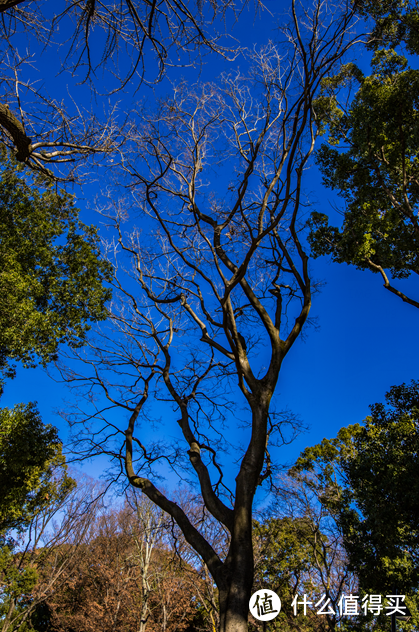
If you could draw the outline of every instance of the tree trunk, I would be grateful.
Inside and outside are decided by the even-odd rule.
[[[232,540],[229,556],[230,560],[226,560],[225,584],[225,588],[219,588],[220,614],[220,632],[248,632],[248,607],[253,581],[253,552],[251,530],[251,511],[241,509],[239,519],[235,521],[235,533]]]
[[[236,480],[236,499],[234,513],[234,525],[229,554],[225,564],[228,570],[226,580],[227,590],[220,590],[220,632],[247,632],[248,626],[249,601],[251,594],[253,583],[254,566],[252,532],[252,509],[255,492],[263,467],[266,443],[266,431],[270,397],[270,390],[262,388],[256,397],[257,405],[252,407],[252,437]]]

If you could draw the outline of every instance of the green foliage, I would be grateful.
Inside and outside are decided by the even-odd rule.
[[[329,145],[323,145],[316,156],[326,186],[336,190],[345,201],[344,223],[342,229],[330,226],[326,214],[313,213],[308,223],[312,231],[309,238],[314,256],[329,254],[339,263],[346,262],[360,268],[380,272],[376,266],[390,270],[393,278],[406,278],[413,272],[419,272],[419,228],[416,215],[419,209],[419,160],[416,153],[419,143],[419,71],[407,67],[406,59],[391,50],[378,50],[373,60],[373,75],[360,79],[360,86],[348,114],[329,116]],[[342,151],[333,146],[343,142],[350,150]]]
[[[2,599],[0,605],[0,617],[4,619],[10,617],[11,621],[19,619],[24,611],[27,602],[30,600],[32,591],[36,585],[38,578],[38,574],[35,568],[30,566],[26,568],[19,565],[19,556],[16,552],[14,544],[11,540],[5,542],[4,538],[0,538],[0,578],[2,590]],[[25,621],[23,624],[18,626],[19,632],[32,632],[32,626]]]
[[[292,586],[299,582],[303,576],[312,567],[315,546],[312,542],[315,531],[309,519],[285,517],[286,518],[270,518],[264,523],[254,522],[254,536],[261,546],[261,559],[255,576],[256,590],[267,586],[283,595],[286,591],[290,596]]]
[[[338,126],[343,115],[343,110],[339,107],[336,94],[340,88],[348,86],[355,78],[359,83],[363,77],[362,73],[355,64],[351,62],[342,66],[338,74],[330,77],[326,77],[322,80],[320,94],[313,102],[314,109],[318,122],[320,133],[324,134],[328,125],[330,129]],[[329,142],[334,143],[330,134]]]
[[[407,594],[416,593],[419,577],[419,480],[417,475],[419,467],[418,457],[419,441],[419,382],[414,381],[409,385],[394,386],[386,395],[386,404],[371,405],[371,416],[367,417],[363,426],[356,425],[340,430],[335,440],[324,440],[318,445],[303,452],[292,471],[295,476],[302,476],[316,471],[318,483],[322,488],[324,505],[335,515],[340,525],[352,568],[356,570],[363,588],[377,593],[392,592],[396,587]]]
[[[315,583],[312,572],[315,566],[315,551],[320,552],[322,536],[309,518],[271,518],[263,523],[254,522],[254,535],[258,561],[255,568],[255,579],[253,592],[263,588],[268,588],[275,591],[282,598],[282,611],[270,625],[271,629],[288,631],[294,628],[293,622],[298,621],[301,632],[318,629],[316,618],[315,614],[307,619],[300,616],[296,621],[291,608],[292,600],[297,592],[311,594],[315,588]]]
[[[382,46],[394,47],[398,45],[405,45],[409,53],[418,54],[419,50],[419,20],[417,0],[355,0],[355,6],[358,12],[366,18],[371,17],[374,21],[374,27],[370,39],[369,47],[375,49]]]
[[[65,476],[58,488],[53,477],[53,472],[58,466],[63,468],[65,460],[61,451],[62,447],[58,437],[56,428],[50,425],[44,425],[34,404],[25,405],[19,404],[12,409],[6,408],[0,409],[0,532],[15,529],[21,530],[27,526],[34,514],[53,501],[57,500],[57,494],[66,495],[74,484],[71,478]]]
[[[350,536],[351,559],[355,560],[365,581],[370,585],[375,581],[390,588],[395,585],[407,590],[417,586],[419,578],[419,482],[418,478],[419,418],[419,382],[413,382],[410,386],[403,385],[392,388],[386,396],[387,406],[378,403],[371,407],[372,415],[367,419],[364,427],[356,442],[357,454],[345,466],[351,486],[355,491],[355,499],[363,518],[350,529],[351,525],[345,529]]]
[[[105,303],[110,297],[110,291],[102,285],[109,277],[109,266],[100,258],[97,231],[79,221],[73,198],[39,179],[35,181],[27,177],[24,170],[3,152],[0,158],[0,370],[10,377],[14,372],[11,362],[20,361],[27,367],[46,363],[54,358],[59,344],[83,345],[90,321],[106,319]],[[36,524],[36,533],[47,511],[61,505],[76,484],[67,474],[61,443],[54,427],[43,424],[34,403],[0,409],[0,568],[1,588],[0,615],[3,619],[3,628],[31,632],[33,628],[27,617],[27,608],[38,579],[37,569],[27,561],[16,537]],[[0,394],[4,383],[0,379]]]
[[[36,549],[50,517],[63,506],[76,485],[75,481],[68,476],[61,445],[55,427],[43,425],[34,403],[26,406],[18,405],[11,409],[5,408],[0,410],[0,588],[1,592],[0,615],[3,630],[33,632],[30,607],[38,582],[38,566],[42,566],[44,558],[50,554],[48,547]]]
[[[48,632],[52,630],[51,617],[51,609],[47,603],[43,602],[38,605],[31,617],[30,621],[32,629],[38,632]]]
[[[110,298],[110,290],[103,288],[103,282],[108,279],[109,267],[100,257],[96,228],[80,223],[72,196],[62,191],[58,192],[50,185],[39,182],[29,182],[20,168],[3,154],[1,158],[0,177],[0,362],[4,367],[9,360],[21,360],[25,366],[33,366],[38,362],[44,364],[54,358],[59,344],[67,343],[73,346],[83,344],[89,321],[97,321],[106,318],[105,302]]]

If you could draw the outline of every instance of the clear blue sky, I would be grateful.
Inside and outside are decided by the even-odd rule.
[[[298,340],[284,362],[275,398],[279,409],[288,409],[299,416],[304,423],[309,426],[309,431],[280,452],[280,459],[285,462],[293,461],[305,446],[318,442],[324,437],[333,437],[342,426],[362,421],[368,413],[368,405],[384,399],[385,392],[393,385],[419,378],[417,367],[419,340],[415,333],[419,320],[419,311],[385,290],[380,277],[369,272],[360,272],[349,266],[333,264],[324,257],[312,262],[313,277],[326,281],[322,291],[314,296],[312,316],[317,317],[318,330],[307,328],[304,341]],[[58,426],[61,436],[65,437],[66,429],[53,410],[63,407],[63,399],[72,398],[66,387],[55,383],[41,369],[33,370],[19,370],[17,379],[7,384],[2,404],[11,406],[18,402],[37,401],[44,420]],[[252,6],[245,10],[233,32],[243,45],[250,46],[260,44],[270,38],[275,39],[275,19],[265,15],[255,18]],[[314,166],[309,173],[307,187],[312,192],[315,210],[331,213],[330,201],[335,200],[331,192],[323,188],[317,171]],[[231,69],[235,64],[210,57],[198,78],[192,70],[177,71],[171,77],[176,80],[183,76],[189,80],[214,78],[223,70]],[[87,203],[104,183],[100,181],[75,192],[85,221],[94,221],[94,216],[86,210]],[[44,82],[52,81],[56,70],[45,56],[39,58]],[[85,470],[96,476],[104,463],[91,463]],[[54,85],[64,93],[68,79],[61,77]],[[170,88],[167,81],[157,88],[161,95]],[[279,3],[272,0],[266,2],[267,7],[277,10]],[[402,287],[414,287],[413,281],[404,281]],[[339,216],[335,215],[331,223],[339,224]],[[146,88],[141,94],[151,98]],[[84,94],[80,87],[78,94]]]

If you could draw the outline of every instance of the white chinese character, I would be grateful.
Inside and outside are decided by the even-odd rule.
[[[306,617],[307,613],[307,605],[311,605],[314,603],[310,601],[307,601],[307,597],[305,593],[303,596],[303,601],[298,601],[298,595],[297,593],[291,605],[293,608],[294,612],[294,616],[297,616],[297,606],[299,605],[303,605],[303,613]]]
[[[281,601],[278,595],[272,591],[263,589],[256,592],[252,595],[249,604],[249,608],[253,616],[260,621],[269,621],[275,618],[279,613],[281,609]]]
[[[324,604],[316,614],[324,615],[331,614],[333,615],[336,614],[332,607],[330,605],[327,612],[324,612],[324,608],[332,601],[329,597]],[[323,594],[321,598],[315,605],[316,609],[326,597],[326,594]]]
[[[358,601],[359,597],[351,594],[347,596],[343,594],[339,602],[339,610],[341,615],[346,616],[354,616],[358,615]]]
[[[366,595],[362,600],[362,608],[366,616],[367,611],[375,615],[379,615],[383,609],[382,603],[382,599],[381,595]]]
[[[389,601],[389,605],[385,608],[390,611],[386,613],[388,617],[393,614],[398,614],[401,616],[406,616],[406,606],[401,604],[405,601],[405,595],[386,595],[386,597]]]

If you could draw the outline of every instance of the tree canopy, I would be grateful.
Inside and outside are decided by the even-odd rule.
[[[393,386],[386,395],[386,404],[378,403],[371,406],[371,416],[367,417],[363,425],[357,424],[341,429],[336,438],[305,449],[292,471],[297,477],[312,472],[316,473],[319,487],[322,491],[322,502],[336,517],[342,532],[351,567],[356,571],[363,589],[379,592],[394,590],[416,592],[418,577],[419,490],[418,481],[419,409],[419,383],[413,380],[410,385]]]
[[[372,18],[373,22],[373,28],[369,38],[369,47],[375,49],[383,47],[392,48],[401,44],[405,45],[409,53],[416,54],[419,52],[419,23],[418,10],[419,6],[417,0],[356,0],[354,4],[357,11],[365,18]]]
[[[330,254],[336,262],[349,264],[381,274],[386,288],[415,307],[419,307],[418,297],[411,297],[392,285],[388,278],[389,271],[394,279],[402,279],[419,273],[418,246],[419,242],[418,203],[419,188],[417,151],[419,134],[418,104],[419,100],[419,71],[408,67],[406,59],[391,50],[378,50],[372,62],[373,73],[365,78],[357,68],[351,68],[351,74],[360,81],[360,87],[347,113],[336,107],[329,121],[329,145],[322,145],[316,156],[326,186],[336,189],[345,202],[344,221],[341,229],[329,225],[328,217],[323,213],[313,213],[309,222],[311,229],[310,242],[315,256]],[[333,146],[341,142],[350,149],[344,150]]]
[[[79,345],[83,343],[90,322],[106,319],[105,303],[110,297],[110,290],[104,287],[104,282],[109,276],[109,266],[101,259],[96,228],[85,225],[79,220],[73,197],[63,191],[57,191],[50,185],[30,181],[3,152],[0,170],[0,360],[3,367],[14,361],[20,361],[26,366],[34,366],[38,361],[43,365],[55,357],[59,344]]]
[[[419,266],[417,257],[419,232],[418,213],[418,162],[417,157],[418,129],[419,73],[400,52],[406,50],[413,55],[419,52],[419,23],[417,2],[384,1],[372,2],[360,0],[354,6],[364,17],[373,19],[374,27],[369,38],[369,47],[375,51],[371,64],[372,74],[365,76],[355,64],[348,64],[346,71],[323,83],[325,91],[334,93],[336,101],[329,111],[328,126],[328,144],[323,144],[316,157],[325,186],[337,191],[344,202],[342,227],[330,226],[327,213],[313,212],[308,223],[311,229],[310,241],[314,257],[330,254],[335,262],[354,265],[359,269],[368,269],[381,275],[386,289],[415,307],[419,308],[419,297],[406,292],[388,278],[403,279],[419,273]],[[359,87],[352,101],[347,106],[349,85],[355,81]]]
[[[0,409],[0,532],[25,528],[35,514],[52,501],[56,494],[66,494],[73,484],[70,478],[63,480],[58,492],[53,476],[54,470],[58,467],[63,468],[65,460],[62,454],[62,445],[59,440],[56,428],[50,425],[44,425],[35,404],[18,404],[13,409],[5,408]]]

